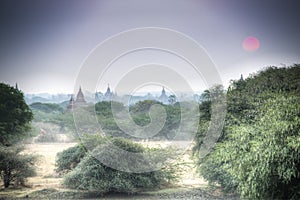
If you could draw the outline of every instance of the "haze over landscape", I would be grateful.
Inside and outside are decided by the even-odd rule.
[[[68,0],[42,1],[30,0],[26,1],[8,0],[2,0],[0,10],[1,15],[0,22],[1,26],[0,37],[0,77],[1,81],[14,85],[18,83],[20,89],[26,93],[73,93],[76,79],[83,61],[94,48],[109,37],[129,29],[145,27],[159,27],[171,29],[178,31],[191,37],[205,49],[216,66],[225,86],[231,79],[239,78],[242,73],[245,77],[249,74],[270,65],[282,66],[300,62],[300,50],[299,1],[295,0],[281,1],[269,1],[253,0],[249,1],[229,0],[224,1],[218,0],[158,1],[140,1],[136,0],[122,1],[72,1]],[[107,83],[99,86],[99,90],[106,91]],[[202,90],[202,86],[195,85],[192,87]]]
[[[210,199],[300,199],[300,22],[300,0],[94,0],[0,0],[0,200],[11,199]]]

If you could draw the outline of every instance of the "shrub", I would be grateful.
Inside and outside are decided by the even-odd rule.
[[[161,187],[163,184],[167,184],[168,182],[176,179],[175,172],[175,168],[171,166],[166,167],[160,170],[147,172],[136,173],[124,171],[120,171],[107,166],[94,157],[103,156],[107,158],[109,153],[109,159],[114,162],[119,160],[123,166],[127,167],[127,170],[134,170],[134,167],[143,167],[143,162],[139,163],[143,158],[144,153],[154,152],[153,153],[154,162],[164,160],[169,152],[164,154],[157,149],[150,150],[141,145],[122,138],[101,138],[109,142],[103,143],[92,151],[92,154],[87,154],[77,166],[77,167],[65,176],[64,183],[67,187],[74,189],[78,189],[94,191],[101,193],[113,192],[134,193],[144,190],[152,189]],[[112,144],[125,151],[137,153],[142,153],[137,155],[138,159],[133,159],[129,157],[124,158],[125,155],[114,150],[113,148],[109,149],[101,145],[109,145]]]
[[[35,171],[34,162],[36,161],[37,157],[32,155],[24,154],[21,153],[23,149],[24,148],[18,147],[6,147],[0,146],[0,178],[3,182],[4,183],[4,187],[6,188],[13,183],[16,185],[24,185],[25,181],[27,177],[30,177],[35,175]]]
[[[78,164],[86,154],[86,152],[85,148],[81,145],[77,145],[73,147],[71,147],[57,154],[56,163],[56,171],[59,172],[67,172],[71,170],[77,166]]]

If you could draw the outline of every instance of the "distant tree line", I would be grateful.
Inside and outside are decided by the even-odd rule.
[[[190,102],[177,102],[173,104],[164,105],[160,102],[152,100],[144,100],[132,105],[129,107],[125,107],[122,103],[118,102],[110,101],[105,101],[99,102],[94,105],[90,105],[86,107],[80,108],[85,110],[84,113],[91,115],[96,115],[99,125],[105,134],[116,137],[133,138],[130,134],[126,133],[120,128],[116,122],[112,112],[112,104],[117,113],[122,110],[127,110],[130,114],[134,123],[142,127],[148,125],[151,121],[149,114],[150,107],[154,105],[159,105],[163,107],[166,113],[166,121],[162,129],[152,138],[157,140],[161,139],[168,140],[173,139],[176,134],[178,138],[184,140],[194,133],[185,132],[187,133],[180,133],[178,130],[181,120],[182,110],[180,106],[181,103],[185,103],[187,104]],[[34,118],[33,122],[42,122],[55,124],[59,126],[62,132],[68,133],[73,132],[75,138],[76,136],[76,129],[75,125],[72,111],[63,110],[63,109],[59,104],[41,103],[34,103],[29,106],[33,110]],[[183,114],[189,115],[191,113],[187,112]]]

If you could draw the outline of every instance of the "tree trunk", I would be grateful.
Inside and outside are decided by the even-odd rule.
[[[11,179],[11,174],[10,170],[6,171],[4,173],[4,181],[3,179],[4,183],[4,187],[6,188],[9,187]]]
[[[9,178],[5,175],[4,178],[4,187],[7,188],[9,186],[10,182]]]

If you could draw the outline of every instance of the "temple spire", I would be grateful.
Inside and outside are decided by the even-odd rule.
[[[110,101],[112,97],[113,94],[112,93],[110,89],[109,85],[109,83],[106,91],[104,95],[106,101]]]
[[[86,102],[82,91],[81,86],[80,86],[76,99],[76,103],[79,104],[85,104]]]
[[[244,81],[243,75],[241,73],[240,81]]]
[[[167,104],[168,102],[168,96],[166,94],[165,88],[163,87],[160,97],[157,99],[162,103]]]

